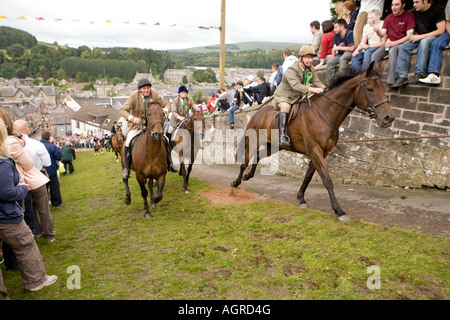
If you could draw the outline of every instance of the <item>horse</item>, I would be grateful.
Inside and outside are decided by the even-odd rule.
[[[183,177],[183,186],[185,195],[189,193],[188,186],[189,177],[200,146],[200,139],[203,138],[205,131],[205,119],[203,113],[199,111],[195,111],[193,115],[181,122],[174,134],[177,136],[170,142],[173,149],[179,157],[180,165],[179,175]],[[186,171],[185,159],[190,160]]]
[[[339,137],[339,127],[351,111],[355,110],[375,119],[379,127],[385,128],[390,127],[395,117],[385,93],[385,88],[372,62],[367,71],[358,74],[352,73],[339,73],[331,80],[327,89],[322,93],[310,97],[309,102],[303,102],[292,107],[296,115],[291,116],[287,127],[290,133],[290,146],[280,149],[305,154],[310,160],[309,165],[302,184],[297,194],[300,208],[308,208],[304,196],[305,192],[315,172],[319,173],[323,184],[327,190],[330,198],[331,205],[339,221],[345,222],[352,221],[339,205],[334,192],[334,187],[328,171],[325,159],[327,155],[337,144]],[[251,179],[254,175],[258,162],[263,158],[279,151],[278,130],[270,131],[278,128],[276,117],[280,108],[267,105],[257,111],[251,118],[246,127],[246,133],[253,128],[256,135],[256,144],[249,145],[249,136],[245,135],[239,143],[240,153],[245,159],[241,162],[239,175],[230,185],[237,188],[244,181]],[[249,172],[243,175],[250,161],[256,153],[256,157]],[[257,150],[264,144],[267,150]],[[267,133],[263,138],[259,129]]]
[[[104,148],[108,154],[112,152],[111,151],[112,147],[109,139],[106,139],[104,143]]]
[[[100,155],[100,151],[101,151],[103,155],[103,152],[101,144],[99,140],[96,141],[94,141],[94,155]]]
[[[146,116],[146,126],[144,132],[133,139],[130,145],[132,155],[131,159],[130,170],[135,171],[137,180],[141,190],[141,194],[144,201],[145,218],[152,218],[147,201],[148,192],[146,188],[146,184],[148,179],[148,186],[151,196],[151,209],[156,209],[156,204],[162,200],[162,194],[165,183],[165,179],[167,170],[167,159],[166,150],[163,142],[164,136],[163,127],[165,118],[163,110],[160,103],[157,101],[149,104]],[[131,205],[131,193],[128,184],[128,179],[123,179],[126,190],[125,205]],[[153,193],[153,182],[155,179],[157,183],[157,194]],[[122,157],[122,170],[125,166],[125,157]]]
[[[121,152],[123,145],[124,141],[124,137],[122,131],[120,127],[119,126],[116,130],[116,133],[111,140],[112,146],[112,150],[114,151],[115,155],[116,161],[119,162],[119,154],[121,157]]]

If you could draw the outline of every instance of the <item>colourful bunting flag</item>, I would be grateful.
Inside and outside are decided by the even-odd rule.
[[[1,15],[0,18],[1,19],[6,19],[6,16]]]
[[[23,16],[21,16],[16,19],[27,19]]]
[[[106,20],[105,23],[114,23],[110,20]]]
[[[39,20],[46,20],[42,17],[37,17],[34,19]]]

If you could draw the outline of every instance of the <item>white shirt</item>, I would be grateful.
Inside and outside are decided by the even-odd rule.
[[[384,2],[384,0],[362,0],[360,3],[360,8],[359,12],[366,12],[368,13],[375,9],[377,9],[379,10],[381,15],[383,14]]]
[[[32,165],[39,170],[42,170],[43,167],[47,167],[51,166],[51,161],[50,156],[44,144],[37,140],[32,139],[25,135],[23,135],[25,143],[26,141],[25,147],[30,154],[33,159],[34,164]]]

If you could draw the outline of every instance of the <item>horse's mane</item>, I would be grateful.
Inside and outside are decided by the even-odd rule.
[[[347,68],[346,70],[338,73],[329,80],[327,88],[327,91],[331,90],[341,85],[348,80],[349,80],[360,74],[359,72],[356,72],[351,69],[353,68]]]

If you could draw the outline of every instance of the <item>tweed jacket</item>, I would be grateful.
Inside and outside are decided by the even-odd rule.
[[[130,115],[137,117],[144,121],[146,120],[146,116],[145,111],[143,95],[136,89],[129,97],[125,104],[120,108],[119,112],[121,116],[125,118],[128,122],[128,132],[139,127],[139,124],[135,124],[129,120]],[[169,102],[160,97],[159,93],[155,90],[151,89],[150,95],[145,101],[146,105],[159,100],[162,108],[167,108],[170,113],[172,108]]]
[[[309,86],[302,84],[303,80],[303,73],[304,69],[300,66],[299,60],[293,64],[288,69],[284,71],[284,75],[281,82],[278,86],[274,94],[274,102],[277,104],[281,102],[286,102],[290,104],[294,104],[302,97],[307,93]],[[312,76],[310,86],[314,87],[325,88],[324,84],[320,80],[314,68],[312,66],[311,70]]]
[[[179,97],[175,98],[174,107],[172,111],[172,117],[173,117],[177,118],[178,116],[189,117],[189,111],[194,106],[188,97],[187,99],[186,97],[186,104],[188,104],[188,106],[186,110],[183,108],[183,104],[181,98]]]

